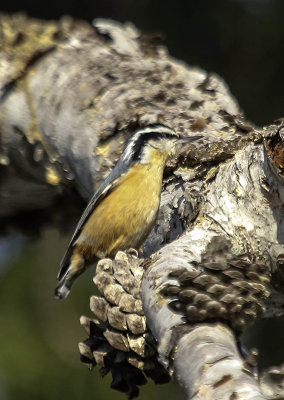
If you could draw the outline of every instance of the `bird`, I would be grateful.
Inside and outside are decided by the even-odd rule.
[[[65,299],[68,295],[75,280],[91,265],[97,263],[99,259],[107,257],[113,258],[119,250],[127,250],[131,248],[138,250],[149,234],[155,223],[159,208],[162,186],[163,172],[167,161],[178,154],[184,144],[198,140],[202,136],[194,136],[182,137],[176,134],[175,130],[168,126],[161,124],[151,124],[137,129],[129,139],[117,163],[111,172],[102,183],[92,197],[80,219],[61,263],[57,278],[59,282],[55,290],[55,299]]]

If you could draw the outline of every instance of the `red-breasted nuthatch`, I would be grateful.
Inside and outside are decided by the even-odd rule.
[[[92,197],[78,224],[62,261],[58,277],[59,283],[55,290],[55,297],[61,299],[66,298],[76,278],[90,265],[105,257],[114,257],[117,251],[132,248],[139,249],[153,227],[158,213],[162,184],[163,170],[168,159],[178,154],[184,144],[198,139],[202,136],[181,137],[177,136],[174,130],[164,125],[157,124],[139,128],[128,141],[122,154],[117,164]]]

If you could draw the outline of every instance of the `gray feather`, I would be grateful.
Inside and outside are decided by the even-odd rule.
[[[62,259],[60,264],[61,268],[58,275],[58,279],[61,279],[69,265],[70,258],[72,254],[73,248],[74,243],[81,233],[82,229],[89,217],[93,211],[98,205],[114,188],[119,178],[120,178],[125,174],[128,169],[120,159],[112,171],[108,176],[102,183],[93,196],[89,202],[78,223],[76,227],[75,231],[71,239],[66,252]]]

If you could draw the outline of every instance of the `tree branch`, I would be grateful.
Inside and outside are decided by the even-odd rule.
[[[259,317],[283,314],[283,234],[282,230],[283,198],[283,126],[279,123],[260,129],[245,120],[222,79],[197,68],[192,68],[170,57],[165,48],[152,37],[142,34],[130,24],[122,24],[98,19],[93,26],[66,18],[57,23],[32,20],[21,15],[11,17],[2,15],[0,19],[0,66],[1,117],[0,122],[0,217],[14,214],[19,211],[45,208],[55,203],[57,198],[73,190],[86,200],[118,159],[125,141],[136,127],[158,122],[169,125],[181,134],[191,131],[201,132],[204,137],[190,152],[182,155],[166,168],[160,211],[156,226],[144,244],[145,261],[121,254],[113,261],[103,261],[95,279],[104,297],[92,299],[92,308],[98,320],[81,318],[90,338],[79,346],[83,360],[89,367],[100,364],[104,373],[111,371],[114,375],[113,387],[126,392],[131,397],[137,394],[136,386],[145,382],[141,370],[157,382],[167,381],[170,373],[175,373],[191,399],[199,397],[241,399],[264,398],[255,379],[247,371],[245,357],[237,351],[238,333]],[[139,295],[141,282],[133,271],[134,267],[142,273],[145,268],[141,286],[144,316]],[[273,396],[276,392],[267,379],[263,387],[270,388]],[[121,265],[127,278],[121,279]],[[130,290],[129,281],[135,293]]]

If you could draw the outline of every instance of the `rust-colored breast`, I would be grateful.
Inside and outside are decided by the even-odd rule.
[[[124,250],[132,247],[138,249],[145,239],[154,225],[159,208],[163,169],[163,165],[137,164],[121,179],[121,183],[102,200],[95,209],[84,226],[80,235],[76,242],[77,249],[85,258],[90,259],[96,256],[101,258],[107,256],[113,257],[118,250]]]

